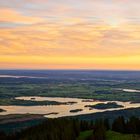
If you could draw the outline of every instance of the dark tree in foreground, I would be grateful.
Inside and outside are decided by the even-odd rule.
[[[104,125],[107,131],[108,130],[110,129],[109,119],[105,119],[104,121]]]
[[[39,125],[30,127],[25,129],[20,132],[13,134],[7,135],[3,132],[0,132],[0,140],[76,140],[80,133],[80,132],[88,130],[92,130],[93,132],[91,136],[89,136],[88,140],[106,140],[106,133],[109,129],[110,131],[110,125],[111,125],[108,119],[102,120],[96,120],[95,122],[85,121],[81,121],[77,119],[69,119],[63,118],[60,118],[56,119],[49,119],[40,124]],[[125,121],[123,117],[119,117],[115,119],[112,124],[112,130],[118,132],[126,134],[135,134],[133,135],[137,138],[140,133],[140,119],[135,117],[131,117],[130,119],[126,120]]]
[[[89,138],[87,139],[90,140],[106,140],[106,128],[104,124],[104,121],[102,120],[96,120],[95,125],[94,123],[93,135]]]
[[[119,118],[115,119],[112,125],[112,130],[115,131],[123,133],[125,132],[125,122],[124,117],[120,116],[122,117],[117,117]]]
[[[140,134],[140,119],[135,117],[131,117],[131,118],[125,121],[123,117],[120,117],[116,118],[113,122],[112,126],[112,130],[117,132],[131,134]]]
[[[0,140],[6,140],[6,134],[4,132],[0,132]]]
[[[126,133],[139,134],[140,134],[140,120],[139,119],[135,117],[131,117],[126,123]]]

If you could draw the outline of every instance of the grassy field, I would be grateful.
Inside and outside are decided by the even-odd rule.
[[[90,130],[82,132],[81,131],[80,136],[76,139],[79,140],[85,140],[90,136],[92,135],[92,131]]]
[[[131,134],[123,134],[111,131],[108,131],[106,134],[106,140],[140,140],[140,136]],[[80,133],[80,136],[76,139],[79,140],[85,140],[92,135],[92,131],[90,129],[89,131],[85,131]]]
[[[135,135],[131,134],[123,134],[111,131],[108,131],[107,134],[107,140],[140,140],[140,136]]]

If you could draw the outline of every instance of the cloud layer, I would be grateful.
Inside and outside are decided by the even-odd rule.
[[[140,5],[139,0],[99,0],[66,0],[22,0],[24,1],[14,0],[5,0],[4,2],[0,1],[0,68],[18,68],[22,66],[22,68],[76,68],[107,69],[140,69]]]

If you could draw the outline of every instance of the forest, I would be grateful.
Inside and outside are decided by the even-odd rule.
[[[133,116],[126,120],[123,116],[119,116],[111,122],[107,119],[98,119],[94,121],[88,121],[75,119],[65,118],[49,119],[44,121],[40,124],[24,129],[19,132],[18,132],[7,134],[6,133],[1,131],[0,134],[0,140],[80,140],[80,136],[83,133],[91,132],[85,137],[83,136],[81,140],[113,140],[115,139],[110,139],[110,135],[109,137],[108,134],[112,135],[113,133],[116,138],[115,134],[117,133],[121,135],[127,136],[128,135],[131,140],[139,140],[140,138],[140,119],[136,117]],[[126,140],[128,140],[127,138],[126,136]],[[119,135],[118,138],[119,140]]]

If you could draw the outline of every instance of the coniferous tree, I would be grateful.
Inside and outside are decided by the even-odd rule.
[[[97,120],[95,123],[94,129],[93,132],[93,140],[105,140],[106,138],[106,127],[105,129],[104,121],[100,120]]]
[[[122,133],[126,132],[125,131],[125,121],[123,116],[120,117],[116,118],[118,119],[115,119],[112,125],[112,130],[115,131]]]
[[[111,129],[110,128],[109,120],[107,119],[104,120],[104,125],[106,129],[107,130]]]

